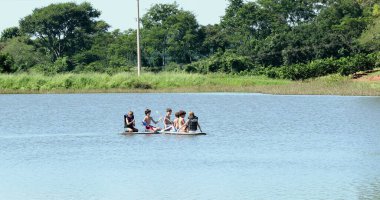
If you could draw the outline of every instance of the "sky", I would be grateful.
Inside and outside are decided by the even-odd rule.
[[[136,27],[137,5],[136,0],[88,0],[94,7],[102,12],[100,19],[105,21],[111,25],[111,30],[118,29],[125,30]],[[80,3],[86,0],[0,0],[0,32],[9,27],[18,26],[19,20],[28,15],[31,14],[34,8],[38,8],[46,6],[52,3],[69,2],[73,2]],[[228,3],[227,0],[176,0],[180,7],[184,9],[192,12],[195,14],[198,21],[201,25],[220,23],[220,17],[223,16]],[[175,0],[140,0],[140,16],[142,17],[153,4],[160,3],[173,3]]]

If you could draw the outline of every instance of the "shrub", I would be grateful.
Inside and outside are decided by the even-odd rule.
[[[73,56],[72,61],[73,59],[73,64],[77,66],[80,65],[87,65],[91,63],[102,59],[97,54],[87,51],[84,52],[80,53]]]
[[[271,78],[281,78],[295,80],[302,80],[317,77],[325,76],[329,74],[339,73],[345,76],[355,73],[355,72],[369,70],[374,68],[379,59],[378,54],[371,54],[366,56],[364,55],[358,55],[351,57],[345,57],[338,59],[331,58],[316,60],[310,62],[306,64],[297,64],[275,68],[270,67],[265,69],[265,75]]]
[[[96,61],[94,62],[89,63],[91,64],[83,65],[77,65],[75,68],[74,72],[78,73],[81,72],[97,72],[101,73],[105,72],[104,66],[106,65],[101,61]]]
[[[338,70],[338,72],[342,75],[346,76],[354,73],[360,71],[370,70],[374,68],[376,63],[376,61],[373,56],[368,55],[368,56],[361,55],[357,55],[353,57],[349,57],[346,59],[341,59],[343,64]]]
[[[368,55],[369,59],[371,59],[372,63],[373,61],[376,68],[380,67],[380,50],[379,52],[375,52]]]
[[[14,63],[14,61],[12,57],[8,54],[0,54],[0,73],[9,73],[14,71],[13,67]]]
[[[70,61],[69,63],[68,57],[64,57],[62,58],[58,58],[54,63],[52,67],[51,72],[56,73],[60,73],[69,71],[71,66],[70,65]]]
[[[184,70],[187,72],[210,73],[211,72],[234,73],[238,73],[249,70],[253,69],[253,63],[249,57],[237,55],[237,54],[227,52],[223,54],[219,53],[214,55],[209,58],[204,59],[187,65],[185,65]]]
[[[164,71],[173,72],[177,72],[182,71],[181,66],[179,64],[172,62],[171,62],[164,67]]]
[[[188,65],[186,65],[184,70],[189,73],[198,72],[200,72],[194,65],[190,64]]]

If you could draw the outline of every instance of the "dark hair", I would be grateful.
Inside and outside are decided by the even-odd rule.
[[[178,111],[177,113],[176,111],[175,116],[176,117],[178,118],[180,116]]]
[[[172,109],[171,108],[167,108],[166,111],[167,112],[172,112]]]
[[[146,114],[151,113],[151,110],[150,109],[146,109],[145,111],[145,115],[148,115]]]
[[[182,110],[179,111],[179,116],[186,115],[186,112]]]

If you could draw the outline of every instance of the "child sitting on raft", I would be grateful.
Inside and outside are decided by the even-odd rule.
[[[175,119],[173,121],[173,125],[176,131],[179,127],[178,124],[179,115],[179,112],[176,112],[175,115]]]
[[[172,109],[170,108],[169,108],[166,110],[166,114],[164,120],[164,131],[175,131],[175,128],[172,121],[171,120]]]
[[[128,114],[124,115],[124,127],[126,132],[138,132],[138,129],[135,128],[135,122],[134,115],[132,111],[129,111]]]
[[[145,127],[146,131],[151,132],[156,132],[161,130],[161,128],[159,127],[155,127],[151,125],[151,121],[152,122],[156,124],[161,120],[156,121],[150,116],[151,112],[150,108],[145,110],[145,115],[146,115],[143,121],[143,123]]]
[[[186,125],[185,120],[186,112],[182,110],[180,112],[179,110],[178,126],[178,127],[177,131],[180,132],[187,132],[188,130],[187,123]]]
[[[197,115],[196,117],[194,113],[195,112],[189,112],[188,122],[187,120],[186,125],[188,128],[188,132],[191,133],[196,133],[198,128],[202,132],[198,119]]]

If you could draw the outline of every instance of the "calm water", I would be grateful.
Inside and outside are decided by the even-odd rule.
[[[0,95],[0,200],[11,200],[72,200],[175,199],[380,199],[380,97],[281,96],[246,94],[87,94],[83,95]],[[195,111],[207,136],[189,136],[145,135],[121,136],[123,114],[132,109],[139,120],[143,118],[143,112],[146,107],[152,108],[154,118],[158,118],[169,105],[174,110],[182,109]]]

